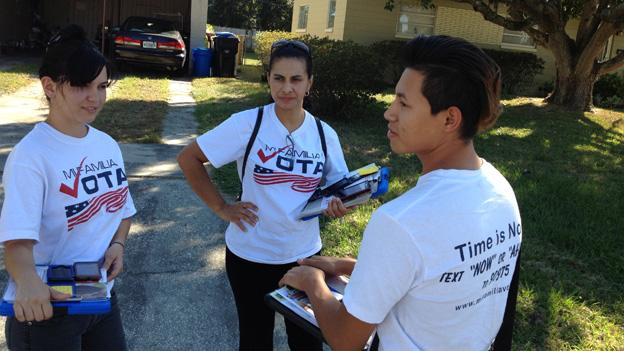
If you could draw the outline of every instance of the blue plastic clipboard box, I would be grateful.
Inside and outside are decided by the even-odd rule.
[[[110,298],[105,300],[89,301],[63,302],[52,302],[53,307],[57,308],[67,308],[67,313],[71,315],[104,314],[110,312],[111,308]],[[0,315],[10,317],[14,316],[13,304],[3,300],[0,304]]]
[[[111,308],[110,298],[103,298],[99,299],[91,299],[79,301],[53,301],[52,304],[53,308],[61,308],[66,309],[68,314],[72,315],[103,314],[110,312]],[[0,302],[0,315],[10,317],[14,317],[13,303],[9,301],[5,300],[7,292]],[[47,266],[36,266],[37,272],[44,282],[47,282],[46,276]],[[99,282],[106,282],[106,273],[103,269],[102,280]],[[10,289],[11,284],[16,284],[10,279],[6,290]],[[75,288],[75,283],[62,284],[65,285],[71,285]]]
[[[298,218],[302,220],[309,220],[318,216],[326,209],[331,197],[336,196],[340,198],[346,207],[355,206],[383,195],[388,191],[389,186],[390,170],[385,167],[380,167],[375,164],[370,164],[351,172],[342,179],[324,187],[317,189],[299,215]]]

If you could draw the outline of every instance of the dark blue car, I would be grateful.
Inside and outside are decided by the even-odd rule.
[[[161,67],[171,71],[175,71],[179,70],[183,67],[186,60],[187,54],[186,46],[182,36],[176,28],[173,22],[162,19],[146,17],[138,17],[134,16],[127,18],[113,37],[114,47],[113,55],[115,61],[119,64],[127,63],[145,66],[150,66]]]

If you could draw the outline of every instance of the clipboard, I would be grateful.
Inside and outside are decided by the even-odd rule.
[[[48,283],[47,276],[47,272],[50,266],[36,266],[36,271],[42,281],[52,287],[60,285],[64,288],[70,287],[74,293],[80,290],[86,290],[81,292],[82,296],[86,296],[94,293],[99,297],[83,299],[74,299],[59,301],[51,301],[53,309],[61,309],[65,311],[70,315],[83,315],[104,314],[110,312],[111,308],[110,295],[110,286],[106,284],[107,280],[106,270],[101,267],[101,278],[99,282],[65,282],[60,284],[55,282]],[[16,286],[13,280],[9,279],[6,290],[0,304],[0,315],[10,317],[14,317],[13,300],[15,293]],[[106,289],[105,298],[103,289]],[[101,284],[105,284],[104,288]]]
[[[365,202],[372,198],[376,198],[386,193],[389,187],[390,170],[385,167],[380,167],[373,163],[353,171],[341,179],[333,183],[317,189],[310,198],[299,214],[297,218],[304,221],[314,218],[318,216],[326,210],[332,197],[337,197],[341,199],[345,207],[351,207]]]
[[[285,319],[287,319],[308,333],[324,343],[327,343],[319,327],[318,327],[306,320],[278,301],[271,293],[267,293],[264,297],[265,302],[270,308],[283,315]]]

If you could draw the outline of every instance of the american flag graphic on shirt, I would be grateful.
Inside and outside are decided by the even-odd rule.
[[[123,208],[126,202],[128,193],[128,187],[126,186],[113,191],[105,193],[83,202],[65,207],[68,224],[68,231],[73,230],[78,225],[88,221],[104,207],[106,212],[113,213]]]
[[[298,192],[311,192],[315,190],[320,182],[322,178],[310,177],[276,171],[256,165],[254,169],[254,179],[257,184],[265,185],[269,185],[287,183],[292,183],[291,188],[292,189]]]

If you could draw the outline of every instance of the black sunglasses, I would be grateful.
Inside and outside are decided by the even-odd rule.
[[[286,47],[291,47],[304,51],[307,55],[311,55],[310,50],[308,46],[304,43],[300,41],[296,40],[290,40],[282,39],[277,41],[276,41],[272,44],[271,49],[271,54],[272,54],[277,50],[279,50]]]

